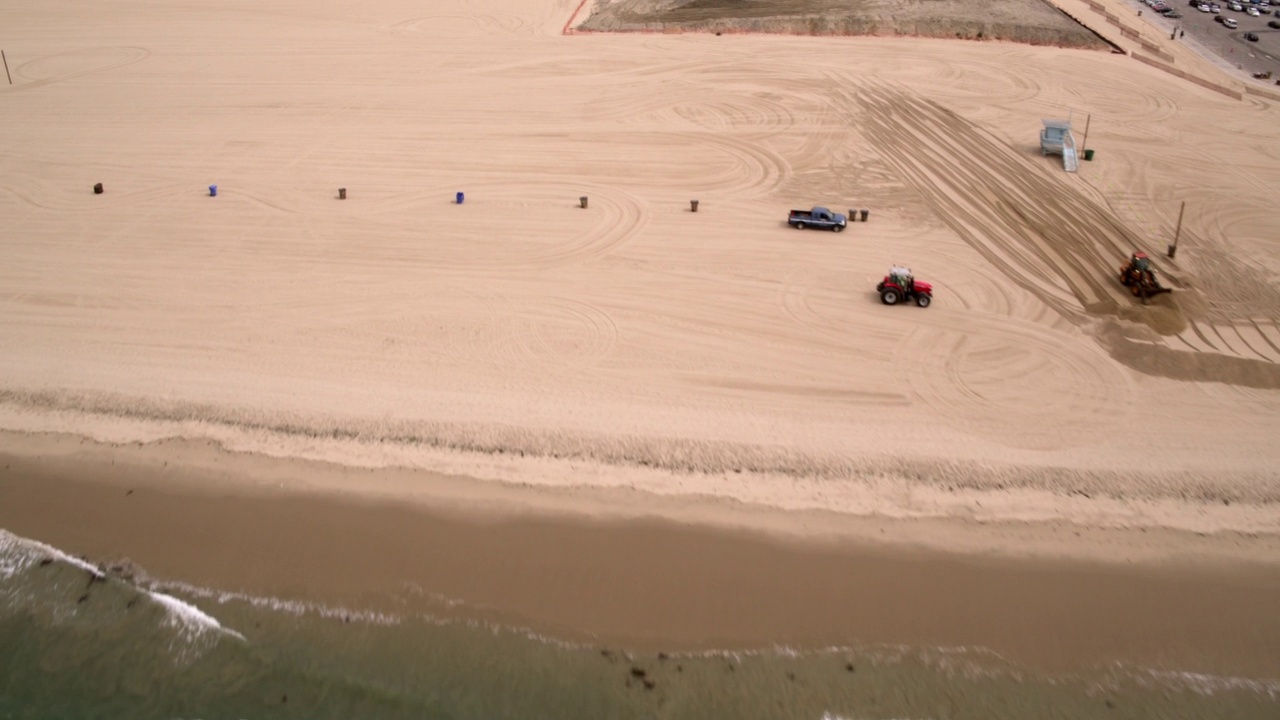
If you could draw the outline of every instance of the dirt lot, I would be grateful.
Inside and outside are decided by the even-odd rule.
[[[865,0],[842,2],[835,0],[600,0],[581,29],[600,31],[636,30],[659,31],[756,32],[820,34],[900,35],[1007,40],[1039,45],[1106,48],[1097,37],[1042,0],[995,0],[981,4],[959,0],[930,0],[908,4],[893,0]]]

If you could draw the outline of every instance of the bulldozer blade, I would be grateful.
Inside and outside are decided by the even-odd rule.
[[[1164,287],[1157,287],[1153,288],[1144,288],[1141,294],[1141,298],[1144,305],[1147,304],[1148,299],[1155,296],[1166,293],[1171,293],[1173,289]]]

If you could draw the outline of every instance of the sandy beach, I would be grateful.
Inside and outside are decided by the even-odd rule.
[[[1099,3],[1135,35],[1076,0],[1057,5],[1122,52],[933,38],[580,32],[597,7],[577,0],[347,3],[286,1],[159,9],[144,2],[0,9],[11,82],[0,89],[0,449],[0,528],[103,561],[127,557],[158,579],[380,608],[408,584],[562,636],[607,638],[622,645],[864,641],[985,646],[1032,665],[1061,668],[1110,659],[1274,678],[1280,535],[1280,226],[1271,189],[1280,186],[1280,101],[1246,91],[1245,80],[1137,18],[1123,0]],[[1037,146],[1042,118],[1067,118],[1097,156],[1072,173]],[[935,286],[931,307],[881,305],[874,285],[896,263]],[[1116,279],[1132,251],[1147,251],[1171,293],[1140,304]],[[870,210],[841,234],[787,227],[789,209]],[[858,595],[871,577],[870,613],[850,615],[840,598]],[[335,526],[346,541],[309,552]],[[344,547],[351,554],[341,573],[324,567]],[[1200,82],[1134,59],[1144,53]],[[472,561],[432,552],[455,542]],[[571,601],[590,582],[600,603]],[[726,596],[760,598],[725,611]]]

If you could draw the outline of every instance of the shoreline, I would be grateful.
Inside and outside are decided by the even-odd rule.
[[[1245,557],[1261,552],[1267,563],[1280,564],[1280,486],[1260,472],[1248,457],[1189,464],[1179,474],[1117,465],[1103,470],[1089,455],[1022,453],[995,463],[989,452],[973,452],[967,457],[951,446],[934,456],[875,451],[875,438],[845,446],[846,458],[797,445],[780,449],[715,436],[675,439],[639,435],[595,436],[528,427],[374,420],[256,411],[250,414],[209,406],[102,396],[87,406],[27,406],[0,392],[0,451],[42,452],[59,457],[78,450],[81,439],[110,446],[143,446],[155,464],[196,456],[208,467],[220,450],[254,459],[244,472],[278,474],[292,462],[386,476],[380,485],[348,488],[341,473],[319,472],[310,489],[398,500],[419,496],[420,477],[459,477],[476,486],[537,489],[549,497],[574,497],[569,506],[588,505],[592,514],[632,517],[636,497],[647,511],[678,520],[804,536],[842,536],[879,541],[886,530],[881,522],[912,524],[912,543],[949,550],[958,542],[952,526],[1038,526],[1056,528],[1055,533],[1009,542],[996,533],[959,533],[963,551],[1110,561],[1112,539],[1080,543],[1079,531],[1129,533],[1142,542],[1125,542],[1135,560],[1206,552]],[[1246,551],[1231,543],[1184,543],[1181,539],[1216,535],[1247,537]],[[1158,543],[1146,541],[1148,531],[1169,531],[1171,539]],[[933,527],[920,538],[919,526]]]
[[[997,527],[784,513],[695,501],[665,505],[633,492],[626,503],[581,489],[553,492],[415,472],[366,470],[229,453],[202,442],[110,447],[65,438],[28,437],[25,454],[6,433],[0,454],[0,527],[100,562],[130,561],[160,582],[374,612],[427,614],[526,627],[558,639],[665,652],[872,644],[986,648],[1016,662],[1059,673],[1117,661],[1162,670],[1268,678],[1280,677],[1280,663],[1270,651],[1280,640],[1271,602],[1280,590],[1275,552],[1258,552],[1268,539],[1017,526]],[[993,536],[1021,551],[1054,545],[1110,551],[1112,563],[1052,556],[1024,557],[990,552]],[[921,546],[918,535],[941,541],[950,534],[952,553]],[[1164,558],[1132,551],[1139,538],[1163,549]],[[1168,554],[1177,545],[1200,552]]]

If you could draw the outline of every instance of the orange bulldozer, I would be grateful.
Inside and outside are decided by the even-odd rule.
[[[1172,292],[1171,288],[1161,286],[1157,280],[1150,259],[1146,253],[1135,251],[1127,264],[1120,267],[1119,275],[1120,281],[1124,286],[1128,287],[1134,296],[1140,298],[1145,305],[1148,298],[1159,294]]]

